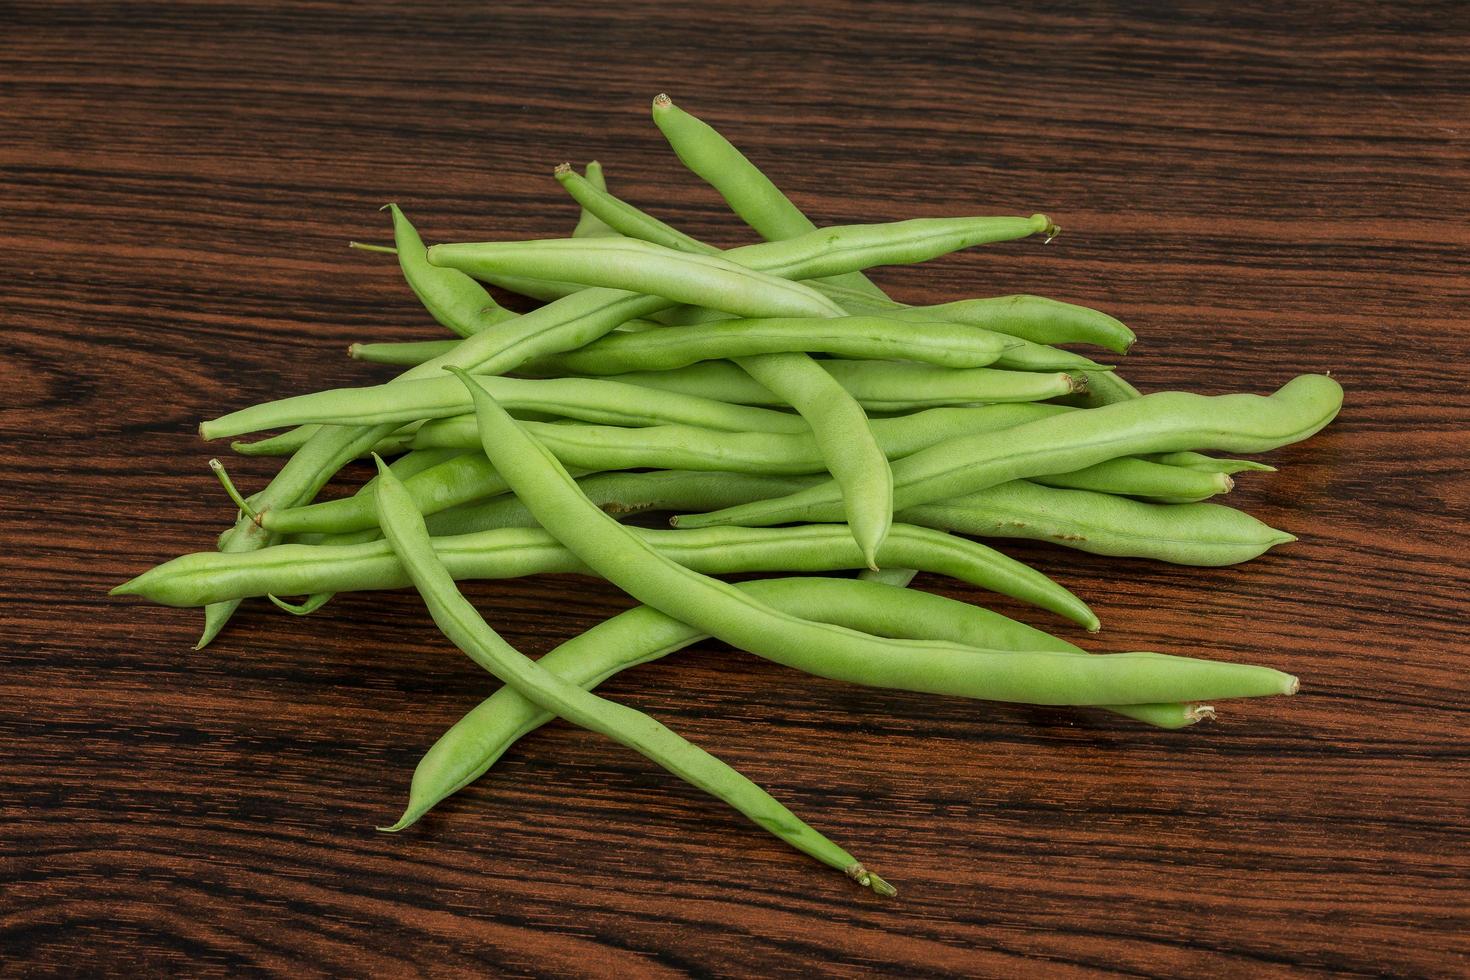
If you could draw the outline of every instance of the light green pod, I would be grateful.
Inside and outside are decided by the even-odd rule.
[[[1141,704],[1295,692],[1296,679],[1272,670],[1143,653],[1130,653],[1083,657],[1042,651],[1021,659],[1005,652],[973,649],[954,644],[884,639],[787,615],[752,599],[729,584],[692,571],[667,558],[643,538],[591,504],[552,455],[519,427],[467,373],[457,372],[475,397],[484,450],[542,525],[589,566],[636,599],[698,629],[778,663],[787,664],[793,644],[808,647],[805,668],[824,677],[840,663],[843,678],[875,686],[893,686],[895,681],[910,689],[986,699],[1044,704]],[[890,643],[907,653],[900,666],[878,663]]]
[[[1041,374],[984,368],[954,369],[902,362],[825,360],[819,364],[866,409],[873,412],[904,412],[922,408],[979,403],[1032,402],[1064,396],[1077,391],[1083,382],[1069,373]],[[607,379],[650,388],[704,396],[737,404],[774,405],[780,402],[770,391],[733,366],[719,362],[703,362],[683,368],[658,372],[634,372],[611,376]]]
[[[1341,408],[1342,389],[1333,379],[1319,375],[1302,375],[1267,397],[1244,394],[1203,396],[1180,392],[1162,392],[1090,410],[1038,420],[1000,433],[983,433],[937,444],[895,463],[895,510],[969,493],[1015,479],[1070,471],[1125,455],[1207,448],[1247,452],[1264,451],[1304,439],[1328,424]],[[725,523],[764,524],[832,520],[834,489],[824,484],[778,500],[756,502],[711,513],[677,518],[678,527],[699,527]]]
[[[530,367],[539,375],[610,375],[628,372],[670,370],[703,361],[785,352],[825,353],[839,358],[907,360],[957,368],[989,366],[1019,343],[1002,335],[962,325],[932,321],[921,327],[889,318],[866,316],[846,316],[818,319],[808,317],[722,320],[718,322],[640,332],[611,334],[581,349],[540,359]]]
[[[348,546],[281,545],[241,556],[202,552],[174,558],[114,589],[113,594],[138,595],[169,606],[193,606],[242,597],[394,589],[410,584],[403,569],[384,542],[377,540]],[[807,525],[780,529],[719,528],[698,532],[638,529],[631,532],[677,564],[711,575],[766,571],[831,571],[865,567],[864,557],[844,525]],[[878,552],[883,562],[942,574],[1031,603],[1095,630],[1098,620],[1080,599],[1036,570],[983,545],[926,528],[896,526]],[[544,530],[538,527],[500,529],[433,540],[441,561],[457,579],[499,579],[541,574],[596,574]]]
[[[928,593],[902,593],[890,586],[854,580],[808,577],[738,583],[737,588],[788,614],[872,634],[905,639],[945,640],[969,646],[1015,651],[1049,650],[1088,655],[1082,649],[983,608]],[[398,831],[410,826],[440,802],[479,778],[518,740],[553,718],[509,688],[501,688],[462,717],[433,744],[414,769],[406,810],[389,831]],[[706,638],[699,631],[644,605],[613,617],[557,647],[539,660],[541,666],[584,688],[592,689],[621,671],[658,659]],[[1141,708],[1168,728],[1182,728],[1211,715],[1210,708],[1189,704],[1121,706],[1120,711],[1129,715]]]
[[[814,435],[726,432],[680,425],[627,428],[526,422],[525,427],[566,465],[585,470],[652,468],[782,474],[820,473],[827,466]],[[905,416],[870,420],[871,429],[882,451],[894,460],[961,434],[1007,428],[1040,416],[1029,404],[932,409]],[[480,443],[474,416],[461,416],[429,423],[418,430],[410,444],[415,449],[439,448],[476,449]],[[1138,461],[1144,473],[1156,472],[1180,488],[1218,481],[1218,476]]]
[[[437,267],[428,263],[426,247],[416,230],[396,204],[388,204],[394,226],[395,251],[405,280],[429,313],[443,326],[463,337],[515,318],[517,314],[500,307],[480,284],[470,277],[456,270]]]
[[[839,869],[864,886],[887,896],[895,891],[845,851],[815,831],[745,777],[641,712],[590,694],[520,654],[494,632],[459,591],[435,555],[422,520],[397,481],[378,460],[383,482],[376,496],[382,530],[442,632],[470,658],[542,710],[610,738],[641,753],[691,784],[721,799],[756,823],[802,852]]]
[[[808,428],[800,418],[766,409],[732,404],[695,395],[642,388],[606,379],[527,379],[495,377],[486,382],[512,408],[613,425],[640,426],[679,423],[732,431],[803,432]],[[406,424],[418,420],[450,417],[468,412],[472,407],[462,385],[447,374],[439,377],[360,388],[332,389],[255,405],[200,424],[201,437],[212,439],[309,422],[342,425]]]

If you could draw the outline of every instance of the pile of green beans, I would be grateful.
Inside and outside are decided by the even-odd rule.
[[[407,285],[452,338],[353,344],[353,359],[408,368],[390,383],[309,393],[238,409],[200,424],[206,440],[281,431],[232,446],[242,455],[286,457],[274,481],[246,497],[215,459],[210,464],[239,513],[216,549],[173,558],[112,590],[167,605],[204,607],[206,646],[244,599],[264,597],[297,616],[319,612],[338,592],[415,588],[444,636],[500,682],[429,748],[413,774],[404,814],[384,831],[399,831],[487,772],[512,744],[557,716],[623,744],[726,803],[781,840],[883,896],[894,888],[747,778],[644,714],[591,693],[605,678],[712,637],[803,674],[898,691],[1107,711],[1159,729],[1180,729],[1216,715],[1210,701],[1295,693],[1297,679],[1272,667],[1142,651],[1099,654],[975,604],[906,588],[917,573],[1012,597],[1093,633],[1101,623],[1081,597],[1037,570],[975,539],[1027,538],[1103,555],[1204,567],[1243,563],[1296,538],[1213,499],[1232,490],[1236,474],[1273,472],[1260,462],[1206,456],[1203,450],[1261,453],[1310,437],[1336,417],[1343,391],[1330,377],[1301,375],[1271,394],[1140,393],[1109,364],[1064,345],[1087,345],[1124,355],[1135,335],[1109,314],[1045,297],[1014,294],[916,306],[890,298],[866,274],[877,265],[930,261],[961,249],[1058,234],[1047,215],[936,218],[819,228],[721,134],[659,95],[653,119],[682,163],[712,186],[762,241],[720,251],[609,193],[597,162],[582,175],[563,163],[554,175],[582,210],[570,238],[427,245],[398,205],[389,204],[394,245],[352,245],[395,256]],[[540,575],[599,577],[640,602],[533,662],[503,640],[460,591],[459,581]],[[355,460],[372,458],[377,473],[352,494],[319,502],[316,495]],[[522,315],[500,305],[486,286],[519,293],[546,304]],[[716,576],[750,572],[850,574],[728,582]],[[666,515],[674,530],[626,523],[652,513]]]

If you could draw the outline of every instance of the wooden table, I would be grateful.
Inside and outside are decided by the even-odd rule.
[[[1039,12],[956,4],[463,4],[430,15],[391,2],[2,4],[3,418],[4,643],[0,751],[0,973],[753,974],[1460,974],[1469,968],[1466,645],[1467,231],[1470,64],[1464,5],[1335,4],[1309,15],[1268,4],[1151,14],[1056,3]],[[106,588],[174,554],[207,548],[231,514],[193,429],[202,417],[295,392],[389,378],[342,356],[349,341],[440,337],[388,260],[344,246],[389,238],[380,203],[400,201],[431,240],[562,236],[576,215],[549,174],[557,161],[602,159],[617,193],[726,246],[749,239],[710,190],[685,173],[648,120],[648,99],[663,89],[726,132],[822,223],[1045,209],[1066,228],[1059,240],[993,246],[875,278],[909,302],[1030,291],[1109,310],[1141,334],[1125,372],[1141,388],[1266,392],[1298,372],[1331,371],[1349,392],[1341,420],[1313,440],[1269,455],[1280,473],[1245,476],[1231,500],[1302,540],[1239,568],[1195,569],[1008,544],[1090,601],[1106,625],[1093,650],[1151,649],[1272,664],[1304,678],[1300,697],[1227,705],[1218,723],[1167,734],[1092,712],[993,706],[815,682],[710,643],[606,685],[735,765],[894,880],[903,895],[884,903],[782,846],[639,758],[558,723],[526,740],[485,778],[405,834],[384,836],[423,748],[494,685],[436,634],[413,593],[344,595],[306,620],[251,602],[213,646],[193,653],[198,614],[105,597]],[[472,584],[468,593],[511,642],[536,654],[628,605],[615,589],[578,577]],[[1079,638],[1046,615],[944,580],[919,582]],[[275,464],[234,462],[236,480],[258,488]]]

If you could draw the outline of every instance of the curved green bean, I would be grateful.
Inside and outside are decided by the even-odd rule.
[[[408,584],[402,568],[381,539],[348,545],[282,545],[249,554],[195,553],[174,558],[113,589],[116,595],[138,595],[169,606],[192,606],[265,594],[290,595],[400,588]],[[843,525],[806,525],[779,529],[719,528],[697,532],[639,529],[630,532],[675,563],[710,575],[766,571],[834,571],[863,567],[863,555]],[[896,525],[878,552],[882,560],[943,575],[1025,601],[1096,631],[1098,620],[1081,600],[1037,571],[986,546],[931,529]],[[514,578],[538,574],[596,574],[542,529],[522,527],[433,539],[441,560],[456,579]]]
[[[1116,319],[1098,311],[1036,296],[1022,295],[969,300],[929,307],[910,307],[864,290],[853,290],[828,278],[808,283],[851,313],[910,319],[945,320],[952,315],[953,321],[1004,333],[1035,344],[1092,343],[1123,353],[1135,340],[1133,332]],[[557,168],[557,178],[582,206],[625,235],[674,249],[712,255],[719,250],[674,228],[584,180],[566,165]],[[1071,352],[1050,350],[1046,357],[1032,347],[1010,352],[1005,355],[1014,362],[1003,365],[1020,369],[1061,370],[1100,366]],[[688,323],[688,310],[668,311],[672,323]]]
[[[392,203],[385,206],[392,216],[396,253],[405,280],[429,313],[442,325],[463,338],[495,325],[516,318],[516,314],[501,307],[478,282],[461,272],[432,265],[427,261],[427,250],[416,230],[396,204]]]
[[[760,826],[802,852],[840,870],[865,887],[885,896],[895,894],[894,889],[853,857],[807,825],[745,777],[643,713],[593,695],[520,654],[496,634],[458,590],[434,552],[420,514],[385,465],[379,460],[381,484],[375,496],[384,534],[424,600],[434,621],[446,636],[477,663],[541,709],[627,746],[733,807]]]
[[[604,237],[619,234],[617,231],[602,221],[585,207],[580,210],[579,218],[571,236],[575,238],[596,237]],[[602,191],[606,190],[602,168],[599,162],[594,160],[587,163],[585,181],[594,188]]]
[[[553,456],[518,425],[469,374],[456,372],[474,394],[484,450],[540,523],[593,569],[641,602],[741,648],[783,664],[792,645],[805,645],[816,663],[844,663],[844,677],[883,687],[898,678],[865,654],[881,650],[886,643],[899,644],[912,658],[905,663],[903,683],[915,690],[1043,704],[1140,704],[1294,692],[1296,679],[1272,670],[1143,653],[1081,657],[1043,652],[1022,658],[950,644],[889,640],[792,617],[753,600],[732,586],[692,571],[668,559],[637,534],[591,504]]]
[[[807,577],[738,583],[737,588],[780,610],[802,618],[895,638],[940,640],[1013,651],[1052,650],[1086,655],[1082,649],[981,607],[928,593],[901,593],[890,586],[854,580]],[[434,742],[415,768],[404,813],[387,831],[405,830],[439,803],[481,777],[516,741],[553,718],[509,688],[501,688],[472,709]],[[583,688],[594,688],[618,672],[656,660],[705,638],[699,631],[644,605],[613,617],[557,647],[537,662]],[[1125,713],[1142,708],[1145,719],[1168,728],[1183,728],[1211,715],[1210,709],[1192,703],[1120,707]]]
[[[907,360],[958,368],[984,367],[997,361],[1015,341],[1002,335],[965,326],[932,321],[922,331],[894,319],[868,316],[846,316],[820,319],[804,318],[737,319],[639,332],[610,334],[578,350],[555,355],[533,362],[537,374],[605,375],[648,370],[668,370],[703,361],[782,352],[819,352],[842,358]]]
[[[709,184],[726,200],[732,211],[763,238],[772,241],[792,238],[816,230],[816,225],[771,181],[735,147],[712,127],[677,107],[667,95],[662,93],[653,100],[653,119],[673,150],[686,167]],[[835,276],[835,282],[879,298],[887,298],[860,271]]]
[[[1304,439],[1328,424],[1341,408],[1342,388],[1332,379],[1318,374],[1297,377],[1269,396],[1242,394],[1204,396],[1181,392],[1162,392],[1077,413],[1042,419],[998,433],[982,433],[932,446],[895,463],[895,510],[972,492],[1014,479],[1071,471],[1123,455],[1176,451],[1204,447],[1243,452],[1264,451]],[[834,489],[826,483],[777,500],[756,502],[711,513],[678,517],[676,526],[699,527],[728,523],[765,524],[834,519]]]

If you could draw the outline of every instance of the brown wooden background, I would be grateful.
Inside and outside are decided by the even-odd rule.
[[[1470,14],[1463,4],[996,5],[948,4],[458,4],[410,13],[396,3],[0,3],[0,527],[5,557],[0,695],[0,973],[746,974],[1253,975],[1307,972],[1463,975],[1468,968],[1466,522]],[[627,674],[606,688],[726,758],[891,878],[903,896],[886,904],[784,847],[632,755],[558,724],[528,739],[482,782],[400,837],[371,830],[397,813],[418,754],[492,684],[437,636],[411,593],[347,596],[305,621],[253,602],[214,646],[192,653],[199,615],[104,597],[106,588],[174,554],[207,547],[232,511],[206,471],[199,419],[266,398],[387,376],[345,360],[348,341],[437,337],[390,262],[343,246],[389,236],[377,205],[397,199],[431,240],[561,235],[575,218],[549,173],[557,161],[602,159],[614,189],[700,235],[732,245],[746,234],[666,150],[646,111],[660,89],[720,126],[821,222],[1046,209],[1067,229],[1059,240],[992,247],[876,278],[911,302],[1030,290],[1112,311],[1142,335],[1125,371],[1141,387],[1267,391],[1299,371],[1333,371],[1349,392],[1341,421],[1315,440],[1271,455],[1281,473],[1243,478],[1235,501],[1303,540],[1238,569],[1190,570],[1031,546],[1010,546],[1093,602],[1106,626],[1094,649],[1147,649],[1264,662],[1302,675],[1299,698],[1228,706],[1218,723],[1170,735],[1094,714],[965,703],[816,682],[714,646]],[[600,583],[562,579],[475,584],[470,593],[511,642],[539,653],[626,604]],[[1006,601],[994,607],[1073,636],[1067,626]],[[234,465],[250,488],[272,472],[262,461]],[[992,599],[933,579],[921,585]]]

